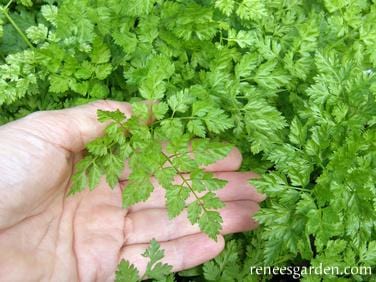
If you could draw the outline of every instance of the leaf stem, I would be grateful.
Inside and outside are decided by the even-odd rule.
[[[13,0],[9,1],[7,5],[3,8],[1,10],[4,15],[14,28],[24,41],[31,49],[34,49],[34,47],[23,32],[18,26],[9,14],[7,9],[8,7],[12,2],[12,1]]]
[[[11,0],[6,4],[7,5],[3,8],[7,10],[11,4],[12,4],[13,0]]]
[[[183,153],[178,153],[170,155],[169,158],[173,158],[177,157],[182,156],[189,153],[190,152],[185,152]]]
[[[312,193],[312,190],[298,187],[292,186],[290,187],[292,187],[296,190],[300,191],[304,191],[310,193]]]
[[[204,205],[200,199],[200,198],[193,189],[191,185],[190,185],[188,181],[179,170],[175,167],[170,158],[170,157],[163,152],[162,151],[162,155],[166,158],[167,161],[171,166],[176,171],[183,182],[183,184],[185,184],[194,196],[198,202],[201,207],[203,208],[204,212],[208,212]]]
[[[163,121],[176,119],[185,120],[190,120],[197,119],[197,117],[194,117],[191,116],[187,117],[171,117],[167,119],[155,121],[153,124],[154,125],[158,124]]]

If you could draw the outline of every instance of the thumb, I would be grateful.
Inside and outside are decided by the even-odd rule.
[[[100,100],[95,102],[84,105],[62,110],[46,111],[37,112],[30,115],[13,123],[13,126],[22,126],[23,130],[40,138],[50,143],[58,146],[72,152],[78,152],[84,149],[86,144],[92,140],[102,135],[107,124],[98,122],[97,117],[97,110],[114,111],[118,109],[128,117],[131,117],[131,104],[124,102],[119,102],[107,100]]]

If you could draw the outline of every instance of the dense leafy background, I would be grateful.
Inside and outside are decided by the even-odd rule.
[[[158,109],[165,126],[198,137],[209,137],[227,141],[240,147],[245,157],[243,169],[259,171],[264,176],[254,184],[269,196],[257,218],[263,226],[255,232],[231,237],[225,253],[215,260],[181,275],[197,281],[255,281],[266,278],[249,276],[248,269],[251,265],[362,265],[376,267],[376,188],[376,4],[374,0],[300,0],[195,0],[81,0],[41,1],[21,0],[11,2],[7,10],[1,12],[0,77],[0,122],[4,123],[38,110],[62,108],[104,98],[126,101],[156,99],[166,102],[167,108]],[[324,281],[365,281],[375,279],[369,276],[327,277]],[[305,277],[304,281],[320,281],[321,277]]]

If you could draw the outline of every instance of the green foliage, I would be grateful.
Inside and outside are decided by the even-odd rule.
[[[131,282],[138,282],[139,280],[139,273],[135,266],[130,264],[128,261],[124,260],[122,260],[118,266],[118,270],[116,272],[116,276],[115,281],[118,282],[126,282],[124,281]]]
[[[203,265],[203,270],[204,276],[207,281],[223,282],[228,281],[239,281],[242,279],[241,264],[241,258],[242,254],[240,241],[234,240],[227,241],[225,250],[218,256],[213,260],[208,262]]]
[[[149,247],[145,252],[143,256],[150,259],[147,265],[145,275],[150,278],[157,280],[162,280],[165,276],[169,274],[172,268],[172,266],[165,264],[159,261],[164,257],[164,251],[160,249],[160,247],[156,240],[152,240]]]
[[[101,175],[105,175],[108,185],[112,188],[118,185],[120,175],[124,169],[124,165],[127,159],[131,170],[126,188],[122,192],[123,207],[126,208],[139,202],[146,201],[150,196],[154,188],[153,179],[157,180],[166,191],[166,205],[170,219],[178,216],[186,208],[188,212],[188,217],[192,224],[198,224],[203,232],[215,240],[219,232],[223,221],[218,211],[225,206],[213,192],[224,187],[227,181],[214,178],[211,173],[203,171],[202,165],[208,165],[225,157],[233,149],[231,145],[204,139],[196,139],[192,141],[191,150],[188,145],[190,134],[172,134],[169,128],[155,127],[154,124],[148,125],[144,123],[148,118],[147,106],[143,103],[133,103],[133,116],[128,118],[118,110],[113,112],[99,110],[97,114],[99,122],[110,122],[105,129],[105,135],[87,144],[88,153],[76,166],[76,171],[72,178],[72,186],[69,194],[74,194],[83,190],[87,186],[92,190],[99,184]],[[163,112],[171,111],[173,116],[175,108],[174,104],[169,103],[169,107],[165,104]],[[186,203],[190,194],[195,199],[191,204]],[[154,104],[153,108],[157,107],[158,114],[162,104]],[[166,152],[162,148],[162,144],[168,141]]]
[[[144,280],[146,278],[151,279],[156,282],[169,281],[174,282],[173,277],[169,276],[169,274],[172,270],[172,266],[161,262],[164,256],[164,250],[160,249],[160,246],[157,241],[153,239],[150,243],[150,245],[145,251],[143,255],[144,257],[149,259],[146,269],[145,274],[141,277],[138,271],[135,266],[131,264],[127,261],[123,259],[120,263],[116,272],[115,282],[136,282]]]
[[[198,279],[212,281],[264,281],[271,277],[250,277],[248,270],[251,265],[346,265],[375,267],[376,153],[376,1],[366,0],[311,1],[249,0],[191,0],[183,1],[161,0],[117,1],[113,0],[81,1],[68,0],[52,1],[26,1],[1,1],[0,22],[0,122],[4,123],[38,110],[59,109],[104,98],[132,102],[133,114],[131,118],[118,113],[98,112],[98,120],[109,122],[104,136],[87,144],[88,153],[77,166],[72,193],[95,188],[104,176],[111,187],[116,186],[127,159],[132,172],[123,195],[124,207],[148,198],[156,180],[166,191],[166,203],[170,218],[174,218],[186,208],[191,222],[215,239],[222,222],[218,212],[222,205],[214,195],[225,183],[202,170],[202,166],[224,157],[232,144],[240,148],[244,158],[242,170],[256,170],[262,177],[252,182],[268,196],[256,218],[262,224],[258,231],[233,239],[223,255],[205,266]],[[304,277],[305,281],[370,281],[372,276]],[[149,111],[155,117],[150,124]],[[140,100],[150,100],[148,106]],[[189,153],[189,141],[193,152]]]

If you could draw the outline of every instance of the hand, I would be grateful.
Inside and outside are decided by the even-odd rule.
[[[82,157],[85,144],[102,134],[105,126],[96,121],[96,109],[112,110],[119,109],[127,115],[131,113],[130,104],[106,101],[94,103],[65,110],[38,112],[0,127],[0,276],[2,281],[110,281],[114,279],[114,273],[119,262],[124,258],[137,266],[143,274],[147,261],[141,255],[152,238],[158,240],[165,251],[164,261],[172,265],[174,271],[186,269],[202,263],[218,255],[224,247],[223,236],[216,242],[210,239],[195,226],[191,225],[184,214],[171,221],[168,220],[165,207],[163,190],[157,185],[150,199],[129,209],[122,209],[121,192],[127,182],[124,176],[112,191],[103,180],[93,192],[85,191],[72,197],[66,197],[75,163]],[[241,155],[235,148],[226,158],[208,167],[207,170],[214,171],[216,176],[228,180],[228,185],[217,193],[226,204],[221,213],[224,220],[222,234],[245,231],[257,227],[250,216],[258,210],[258,202],[264,198],[246,183],[255,174],[235,172],[240,167]]]

